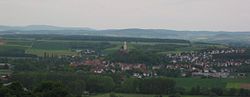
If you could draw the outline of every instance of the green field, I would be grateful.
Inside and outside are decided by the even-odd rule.
[[[119,97],[155,97],[160,95],[155,95],[149,94],[145,95],[147,94],[130,94],[116,93],[115,95]],[[108,93],[106,94],[99,94],[92,96],[89,97],[110,97],[110,94]],[[208,96],[200,96],[186,95],[181,95],[181,97],[210,97]],[[163,97],[168,97],[168,95],[163,95]]]
[[[50,56],[52,55],[52,54],[57,56],[64,55],[75,55],[78,53],[68,50],[53,50],[39,49],[29,49],[31,50],[27,50],[26,53],[29,54],[33,54],[39,56],[44,56],[45,53]]]
[[[24,50],[26,54],[32,54],[40,56],[43,56],[45,52],[49,55],[76,55],[76,52],[73,52],[72,49],[93,49],[97,51],[107,53],[111,53],[116,51],[119,50],[123,43],[126,38],[104,38],[104,39],[97,37],[98,38],[85,37],[84,36],[82,40],[76,40],[73,38],[68,39],[70,37],[65,37],[66,39],[61,38],[60,40],[53,38],[58,36],[49,37],[51,36],[44,36],[34,35],[36,36],[10,37],[6,37],[4,38],[5,44],[0,46],[0,50],[2,50],[12,48],[16,48]],[[191,43],[177,40],[168,40],[156,41],[155,39],[151,40],[139,39],[132,39],[127,42],[129,50],[136,49],[145,50],[145,52],[155,52],[161,54],[175,53],[184,52],[188,52],[205,49],[209,47],[213,47],[224,48],[226,47],[224,45],[212,44]]]
[[[32,54],[40,56],[43,56],[45,52],[46,53],[49,55],[76,55],[76,52],[74,52],[70,49],[76,48],[83,49],[92,49],[101,50],[108,53],[113,52],[119,50],[123,43],[124,42],[118,41],[104,41],[106,42],[100,41],[82,41],[76,40],[78,41],[70,40],[33,40],[15,39],[5,39],[6,43],[5,44],[0,46],[0,50],[4,50],[12,48],[16,48],[24,50],[28,54]],[[131,49],[139,48],[138,45],[144,45],[140,47],[150,46],[154,44],[155,43],[147,42],[143,42],[142,44],[134,43],[130,42],[132,43],[128,43],[128,47],[131,51]]]
[[[19,49],[24,50],[26,54],[32,54],[40,56],[43,56],[45,52],[46,53],[49,55],[75,55],[76,53],[72,51],[67,47],[69,43],[68,44],[63,41],[64,42],[54,41],[41,41],[31,40],[15,39],[10,39],[5,41],[8,41],[3,45],[0,46],[0,52],[1,50],[3,51],[7,49]]]
[[[240,84],[242,83],[227,83],[226,88],[230,89],[231,88],[239,89],[240,88]]]
[[[250,79],[249,78],[241,79],[211,79],[207,78],[203,79],[199,78],[173,78],[176,82],[177,86],[182,87],[186,87],[184,88],[190,89],[195,86],[206,87],[212,88],[213,87],[227,88],[231,88],[235,87],[238,88],[240,83],[250,83]]]

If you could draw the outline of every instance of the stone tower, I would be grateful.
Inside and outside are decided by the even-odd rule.
[[[126,51],[127,49],[127,42],[125,41],[123,45],[123,50]]]

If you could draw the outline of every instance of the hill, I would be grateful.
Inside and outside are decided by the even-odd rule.
[[[45,30],[92,30],[92,29],[85,27],[62,27],[47,25],[36,25],[20,26],[6,26],[0,25],[0,31],[30,31]]]
[[[31,26],[26,26],[22,27],[18,26],[14,27],[10,26],[0,26],[0,35],[7,34],[46,34],[67,35],[79,35],[100,36],[105,36],[120,37],[124,37],[145,38],[150,38],[171,39],[181,39],[195,41],[203,42],[220,43],[234,45],[246,46],[250,45],[250,32],[232,32],[212,31],[179,31],[175,30],[159,29],[140,29],[136,28],[124,29],[114,29],[100,30],[96,30],[89,28],[83,27],[61,27],[45,25],[29,25]]]

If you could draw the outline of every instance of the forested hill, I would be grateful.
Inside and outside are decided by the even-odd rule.
[[[21,39],[25,39],[40,40],[76,40],[93,41],[116,41],[125,42],[123,41],[132,42],[152,42],[169,43],[184,43],[188,44],[191,42],[187,40],[177,39],[167,39],[149,38],[142,38],[124,37],[119,37],[101,36],[97,36],[79,35],[61,35],[51,34],[47,35],[45,34],[41,35],[33,34],[8,34],[6,35],[1,35],[0,37],[4,38],[17,39],[17,38]]]
[[[46,34],[67,35],[80,35],[97,36],[101,36],[124,37],[145,38],[150,38],[171,39],[181,39],[195,41],[210,42],[223,43],[230,44],[234,44],[238,45],[239,43],[243,45],[250,45],[250,31],[248,32],[232,32],[212,31],[179,31],[175,30],[159,29],[140,29],[136,28],[126,29],[117,29],[97,30],[93,29],[84,27],[83,28],[79,27],[61,27],[42,25],[32,25],[30,26],[18,27],[0,26],[0,35],[9,34]]]

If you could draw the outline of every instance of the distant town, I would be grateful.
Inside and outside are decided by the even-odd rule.
[[[126,95],[138,94],[147,95],[138,97],[148,97],[148,94],[157,97],[164,95],[176,97],[181,97],[177,95],[184,95],[184,97],[191,97],[203,96],[212,95],[235,97],[235,95],[248,95],[250,87],[249,74],[250,76],[250,49],[246,46],[231,44],[226,44],[199,42],[195,42],[187,40],[169,39],[136,38],[118,37],[82,36],[48,35],[3,35],[0,39],[0,82],[4,84],[0,88],[0,97],[3,89],[7,89],[5,95],[38,95],[38,97],[48,97],[46,96],[39,96],[40,94],[47,95],[47,92],[41,93],[40,89],[46,91],[50,85],[54,92],[49,92],[48,95],[54,95],[62,93],[69,95],[75,95],[72,97],[92,97],[96,96],[100,93],[107,93],[111,97],[127,97]],[[17,87],[22,88],[17,90],[12,87]],[[58,97],[69,97],[62,95]],[[12,91],[18,91],[13,93]]]
[[[244,73],[237,73],[237,72],[236,68],[241,66],[243,64],[250,64],[250,59],[225,59],[220,57],[220,55],[228,55],[243,54],[245,53],[245,49],[239,48],[229,48],[225,49],[221,49],[207,50],[196,52],[189,53],[167,54],[164,58],[169,61],[171,62],[167,64],[152,64],[151,66],[147,66],[146,64],[139,63],[135,64],[116,62],[112,62],[108,60],[104,60],[100,58],[88,59],[78,61],[74,61],[69,64],[72,67],[78,68],[79,67],[83,67],[85,66],[90,67],[90,71],[94,73],[105,73],[109,72],[113,73],[120,72],[132,71],[133,72],[132,76],[139,78],[156,76],[160,75],[155,72],[160,69],[162,69],[179,70],[182,77],[186,77],[190,76],[197,77],[201,77],[222,78],[233,78],[244,77],[247,75]],[[124,53],[128,52],[127,42],[124,42],[123,45],[119,51],[120,53]],[[86,50],[81,54],[93,54],[96,52],[93,50]]]

